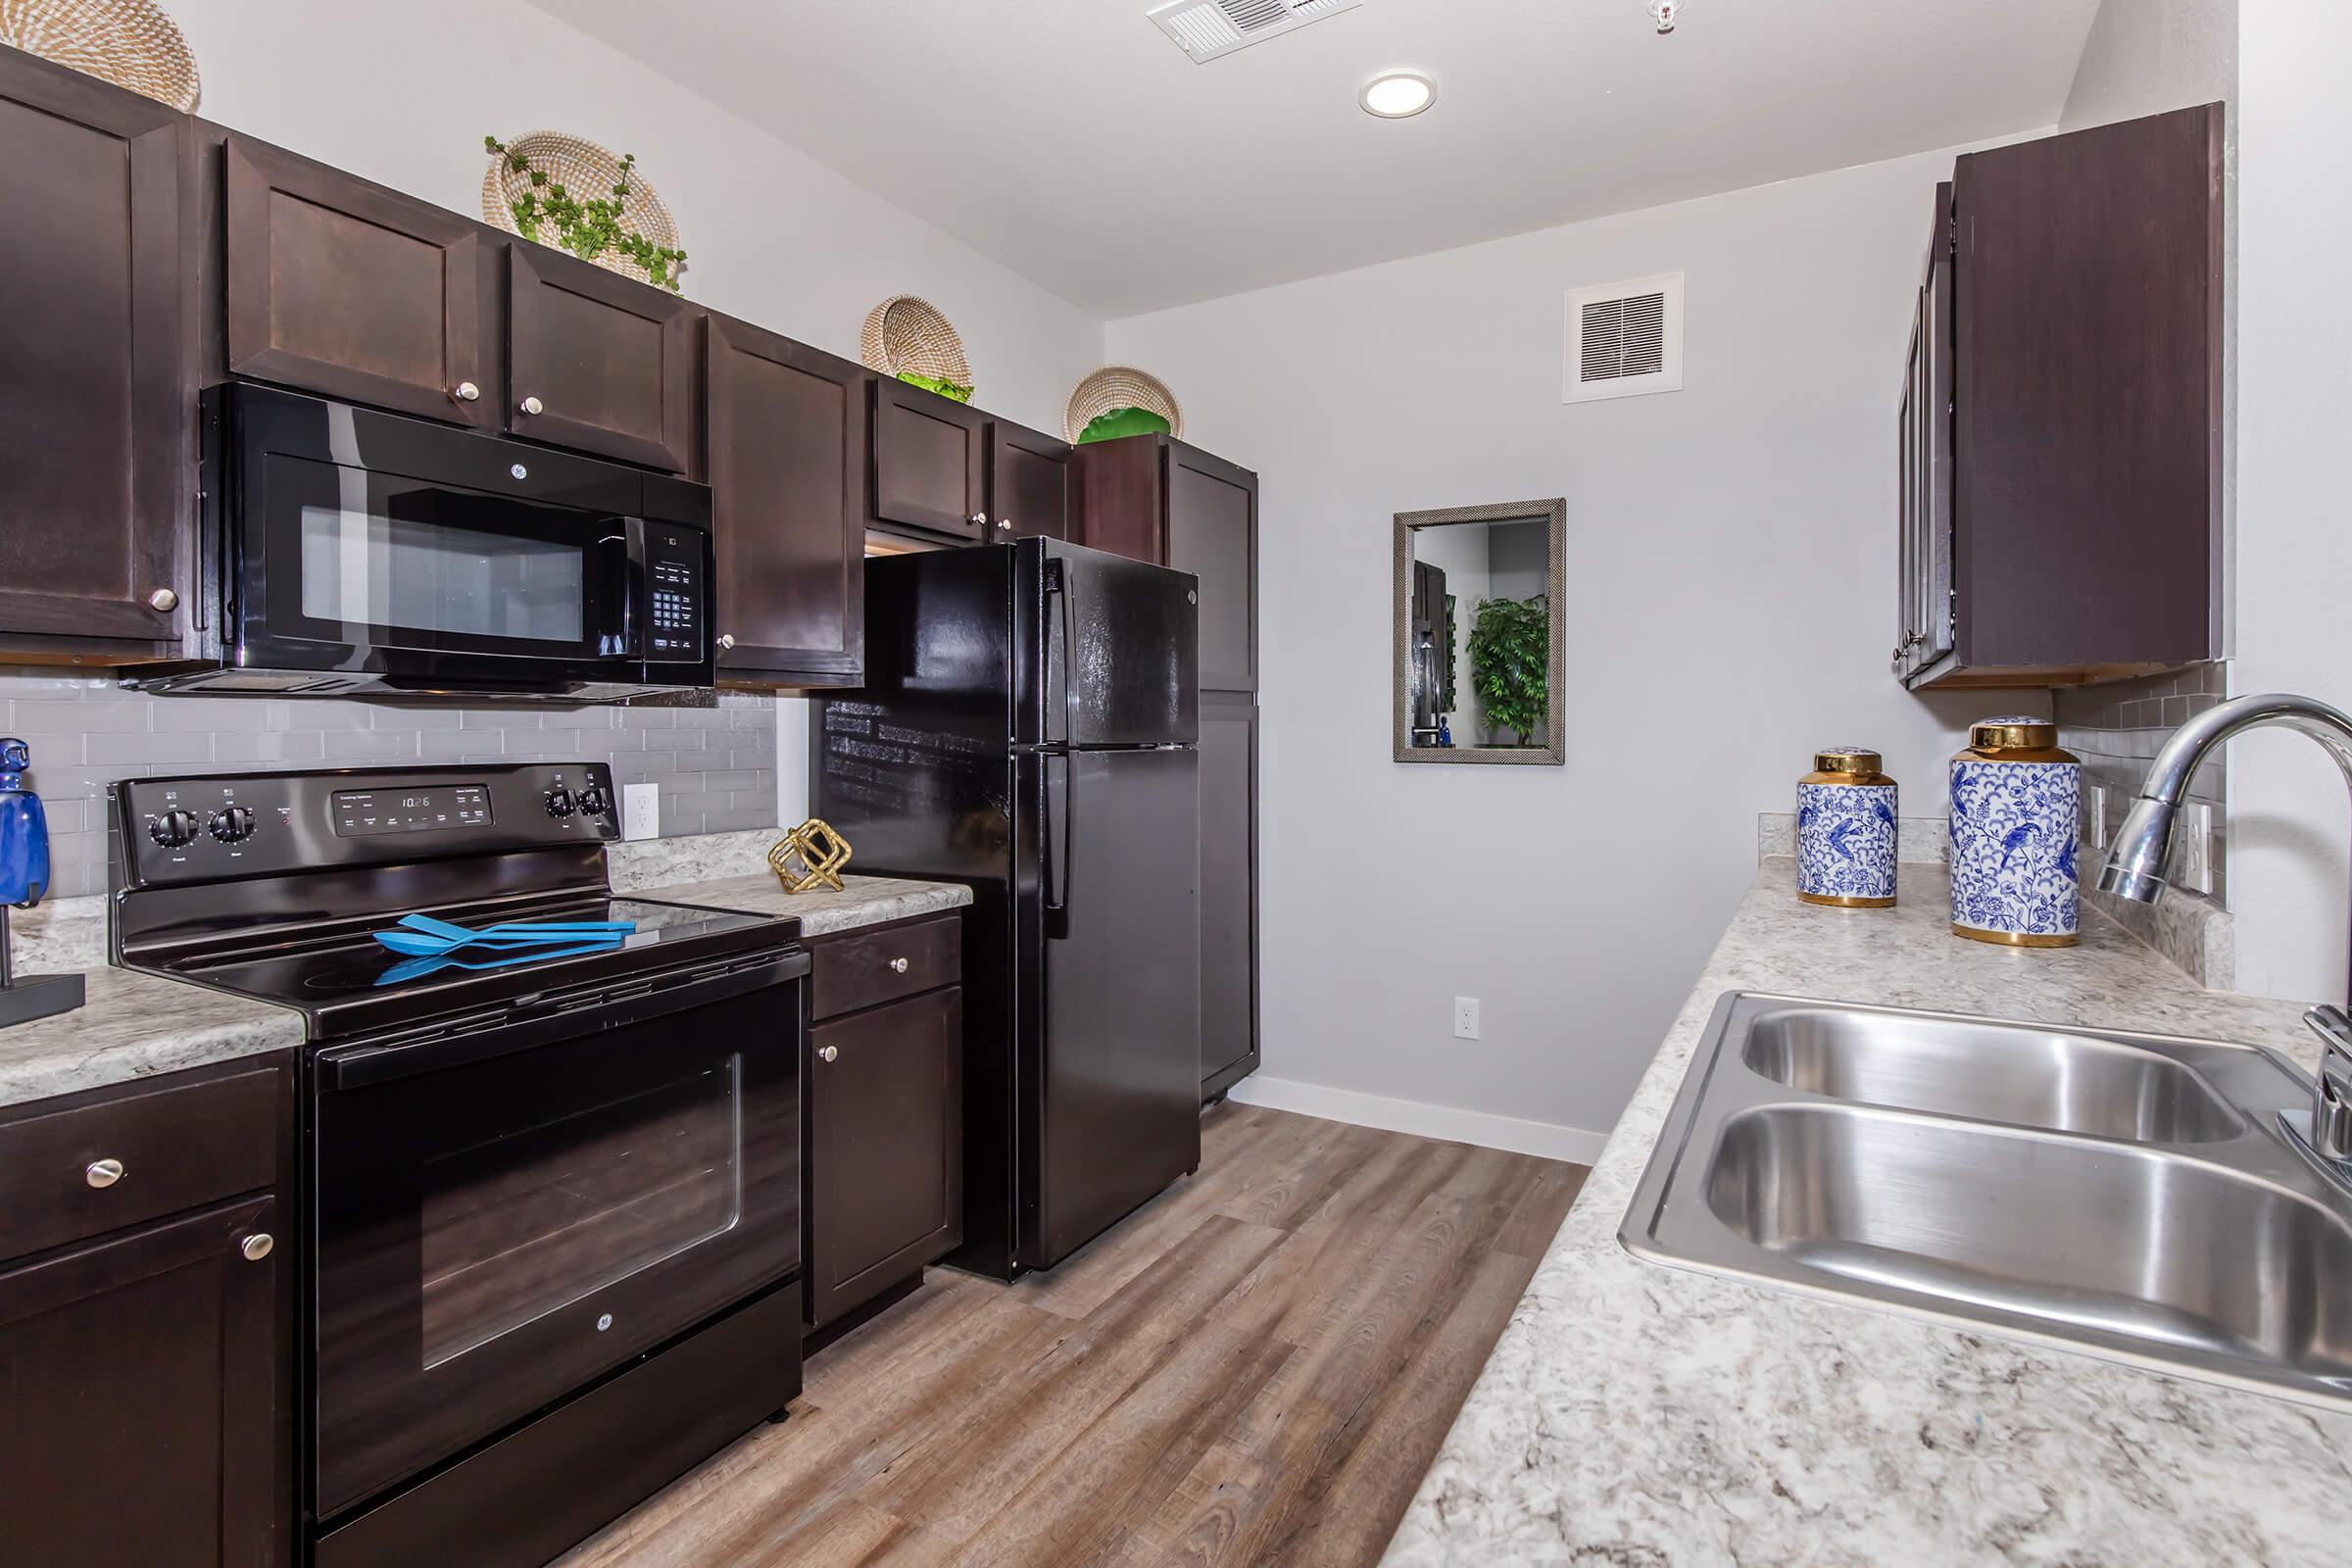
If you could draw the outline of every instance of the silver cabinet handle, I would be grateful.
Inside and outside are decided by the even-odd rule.
[[[520,412],[527,416],[537,416],[543,412],[544,406],[541,400],[535,396],[527,396],[521,400],[519,406]]]
[[[730,634],[721,634],[717,640],[717,646],[722,650],[732,650],[736,645],[736,639]]]
[[[838,1046],[827,1045],[818,1050],[817,1054],[820,1060],[829,1063],[835,1061],[838,1056]]]
[[[147,603],[152,610],[161,612],[169,612],[176,609],[180,598],[174,590],[167,587],[155,590],[147,597]]]
[[[453,395],[458,401],[470,402],[478,400],[480,393],[479,385],[468,380],[460,382],[453,390]]]
[[[969,519],[972,524],[978,527],[987,527],[989,520],[987,514],[983,512],[976,512]]]
[[[125,1174],[125,1168],[121,1160],[111,1157],[104,1157],[89,1163],[85,1168],[84,1175],[86,1184],[93,1189],[107,1189],[118,1183]]]
[[[897,973],[904,974],[907,972],[909,967],[909,960],[904,956],[891,958],[888,965],[890,969]]]
[[[269,1256],[273,1249],[273,1239],[269,1233],[255,1233],[247,1236],[241,1241],[239,1249],[242,1256],[249,1261],[259,1261]]]

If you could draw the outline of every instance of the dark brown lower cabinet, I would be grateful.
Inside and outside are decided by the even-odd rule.
[[[143,1568],[270,1568],[290,1561],[289,1351],[279,1330],[285,1248],[260,1249],[254,1238],[279,1236],[285,1225],[275,1198],[263,1194],[0,1269],[0,1388],[6,1395],[0,1437],[0,1538],[10,1560],[30,1564],[136,1564]]]
[[[1213,1099],[1257,1068],[1259,1062],[1256,903],[1257,859],[1256,789],[1258,715],[1254,693],[1204,691],[1200,695],[1200,914],[1201,1055],[1203,1101]]]
[[[810,942],[819,981],[813,989],[812,1010],[822,1013],[829,994],[844,1003],[884,995],[857,976],[870,974],[934,988],[815,1019],[809,1037],[806,1186],[808,1322],[818,1329],[914,1276],[963,1242],[962,1053],[961,993],[959,979],[959,915],[950,914]],[[827,969],[839,970],[841,982],[827,988]]]

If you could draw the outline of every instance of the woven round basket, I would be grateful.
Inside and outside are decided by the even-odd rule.
[[[0,0],[0,42],[117,84],[187,113],[198,105],[201,86],[194,58],[176,24],[150,0]]]
[[[1083,378],[1074,390],[1065,411],[1065,439],[1075,443],[1089,424],[1100,416],[1123,408],[1138,408],[1156,413],[1169,421],[1170,433],[1181,438],[1184,423],[1180,405],[1166,384],[1147,371],[1127,366],[1105,366]]]
[[[884,301],[870,312],[861,330],[860,357],[865,368],[889,376],[910,371],[966,388],[975,385],[959,334],[950,321],[930,303],[911,295],[898,295]]]
[[[480,192],[484,220],[510,233],[520,233],[511,204],[530,189],[530,170],[546,171],[552,183],[563,183],[574,196],[607,198],[622,173],[621,157],[596,143],[561,132],[538,129],[507,140],[510,151],[528,160],[529,169],[514,170],[508,157],[492,153]],[[621,218],[623,225],[666,249],[682,249],[673,220],[663,201],[638,167],[630,170]],[[656,282],[646,270],[615,251],[591,259],[599,266],[641,281]],[[557,244],[552,233],[542,233],[542,243]]]

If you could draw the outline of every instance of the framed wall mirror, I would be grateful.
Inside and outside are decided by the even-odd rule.
[[[1399,762],[1563,764],[1564,498],[1540,501],[1396,514],[1395,517],[1395,758]]]

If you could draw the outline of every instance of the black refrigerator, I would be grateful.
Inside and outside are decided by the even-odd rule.
[[[965,921],[966,1244],[949,1262],[1002,1279],[1054,1265],[1200,1164],[1197,581],[1191,574],[1036,537],[1015,543],[870,559],[865,564],[865,686],[817,699],[812,715],[811,808],[853,844],[852,872],[963,882],[974,894]]]

